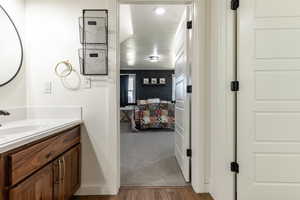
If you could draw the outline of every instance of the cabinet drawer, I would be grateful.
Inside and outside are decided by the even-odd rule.
[[[52,164],[49,164],[36,173],[14,188],[9,191],[9,200],[53,200],[53,175]]]
[[[22,150],[13,154],[9,155],[9,159],[10,163],[9,168],[10,168],[9,173],[9,185],[14,185],[21,181],[21,180],[25,178],[45,165],[45,164],[54,159],[68,149],[78,143],[80,143],[80,127],[76,127],[76,128],[69,130],[49,139],[29,147]]]

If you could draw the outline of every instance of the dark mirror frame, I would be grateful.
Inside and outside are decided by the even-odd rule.
[[[15,79],[18,74],[20,71],[23,63],[24,51],[22,40],[18,30],[14,22],[8,13],[1,4],[0,7],[0,9],[4,12],[10,21],[14,28],[17,34],[19,40],[21,51],[21,57],[18,69],[14,76],[12,76],[12,78],[6,82],[2,84],[0,84],[0,87],[4,87],[3,86],[8,84],[9,83],[14,79]]]

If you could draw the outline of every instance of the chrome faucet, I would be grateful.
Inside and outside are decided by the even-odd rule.
[[[9,112],[4,110],[0,110],[0,116],[9,116],[11,114]],[[2,127],[1,123],[0,126],[1,127]]]
[[[9,112],[4,110],[0,110],[0,116],[9,116],[11,114]]]

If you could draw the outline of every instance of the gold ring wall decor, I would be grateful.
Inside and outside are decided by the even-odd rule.
[[[62,61],[58,63],[57,64],[55,68],[55,73],[58,77],[63,78],[67,77],[68,76],[73,72],[71,71],[74,71],[72,64],[68,61]],[[59,72],[59,68],[62,66],[67,67],[66,69],[62,70],[62,72]]]
[[[81,79],[80,75],[74,68],[72,64],[68,61],[62,61],[56,64],[55,71],[56,76],[60,78],[62,84],[66,89],[76,91],[74,90],[79,90],[81,85]],[[74,85],[74,81],[75,79],[75,83]]]

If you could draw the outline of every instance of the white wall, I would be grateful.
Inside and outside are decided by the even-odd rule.
[[[206,0],[205,8],[206,16],[205,27],[206,31],[205,40],[205,58],[206,56],[205,64],[206,62],[205,68],[206,66],[205,73],[206,73],[205,80],[206,89],[205,92],[206,108],[205,113],[207,118],[206,121],[207,128],[206,129],[206,134],[204,138],[205,140],[205,172],[205,179],[206,191],[210,191],[211,177],[211,125],[211,83],[210,85],[211,79],[211,51],[210,53],[211,47],[210,41],[211,37],[211,22],[210,24],[211,16],[211,0]]]
[[[117,128],[116,104],[117,98],[115,93],[117,85],[115,60],[116,51],[115,30],[116,26],[115,19],[115,11],[113,1],[108,0],[26,0],[26,33],[27,37],[26,44],[26,61],[28,80],[28,96],[27,94],[28,105],[78,105],[83,106],[83,117],[85,121],[85,127],[83,128],[82,185],[78,193],[83,195],[111,194],[116,193],[119,185],[118,175]],[[79,39],[78,17],[82,16],[82,9],[90,9],[109,9],[110,20],[109,37],[109,59],[110,77],[101,79],[92,83],[92,89],[82,89],[75,91],[71,91],[64,88],[59,80],[54,74],[54,67],[59,61],[68,60],[79,70],[79,62],[77,50],[81,47]],[[43,89],[46,82],[52,82],[53,89],[52,94],[44,94]]]
[[[0,108],[4,107],[22,106],[26,105],[26,88],[25,69],[24,65],[23,65],[21,70],[17,77],[11,82],[7,85],[0,87]],[[4,7],[11,16],[15,23],[19,31],[23,41],[23,43],[25,38],[24,31],[24,14],[25,4],[24,0],[0,0],[0,4]],[[6,37],[2,35],[1,35],[1,37]],[[0,63],[1,66],[4,63]]]
[[[199,193],[208,192],[210,187],[210,146],[209,142],[210,138],[210,117],[209,119],[210,111],[210,106],[209,108],[210,100],[209,94],[210,88],[209,81],[210,79],[208,75],[210,73],[209,62],[209,54],[208,50],[209,44],[208,36],[209,32],[207,29],[209,26],[209,0],[195,0],[194,14],[195,18],[193,22],[193,36],[196,41],[200,41],[194,45],[193,54],[194,61],[192,71],[192,83],[193,87],[192,102],[192,148],[193,152],[192,165],[192,185],[195,191]]]

